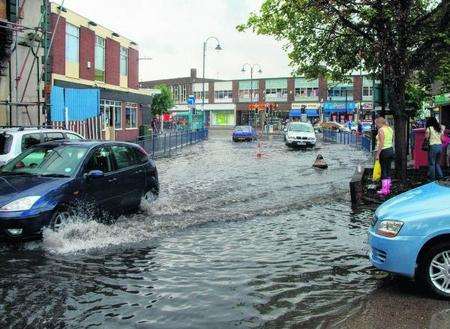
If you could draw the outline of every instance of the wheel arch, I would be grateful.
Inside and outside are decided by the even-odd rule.
[[[443,242],[450,242],[450,233],[442,233],[429,239],[421,248],[417,256],[416,263],[418,266],[422,262],[424,257],[426,254],[426,252],[430,250],[430,248],[434,246]]]

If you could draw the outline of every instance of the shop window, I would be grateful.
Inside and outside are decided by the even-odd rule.
[[[96,36],[95,53],[95,80],[100,81],[105,81],[105,39],[98,36]]]
[[[67,23],[66,26],[66,31],[65,40],[66,44],[65,47],[65,51],[66,61],[72,63],[78,63],[79,61],[79,28],[71,24]]]
[[[137,128],[137,105],[135,104],[127,104],[126,107],[126,111],[125,115],[126,121],[126,128],[130,129],[133,128]]]

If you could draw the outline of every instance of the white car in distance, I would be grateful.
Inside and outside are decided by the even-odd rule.
[[[285,142],[288,147],[310,147],[312,148],[316,146],[317,139],[314,128],[311,123],[299,122],[290,122],[287,126],[285,132]]]
[[[0,167],[20,154],[28,148],[34,145],[55,140],[79,140],[84,139],[82,136],[72,131],[57,129],[26,127],[7,127],[3,128],[0,128]]]

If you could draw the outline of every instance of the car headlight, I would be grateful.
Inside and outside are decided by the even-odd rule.
[[[41,197],[39,196],[27,196],[29,197],[24,197],[13,201],[0,208],[0,211],[22,211],[29,210],[36,202]]]
[[[377,228],[377,234],[388,237],[393,237],[397,236],[404,223],[402,221],[390,220],[379,221]]]

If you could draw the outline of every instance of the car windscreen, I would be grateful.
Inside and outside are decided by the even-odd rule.
[[[251,128],[247,126],[237,126],[236,128],[235,126],[235,131],[239,131],[250,132],[251,130]]]
[[[86,147],[74,145],[60,145],[62,146],[48,147],[34,147],[24,152],[4,166],[1,171],[0,174],[13,174],[49,176],[58,177],[70,177],[74,175],[82,162],[88,150]]]
[[[289,126],[289,131],[300,132],[309,132],[313,133],[314,132],[314,128],[312,126],[304,124],[293,124]]]
[[[12,135],[3,133],[4,134],[0,134],[0,155],[4,155],[9,153],[10,151],[13,140],[13,136]]]

